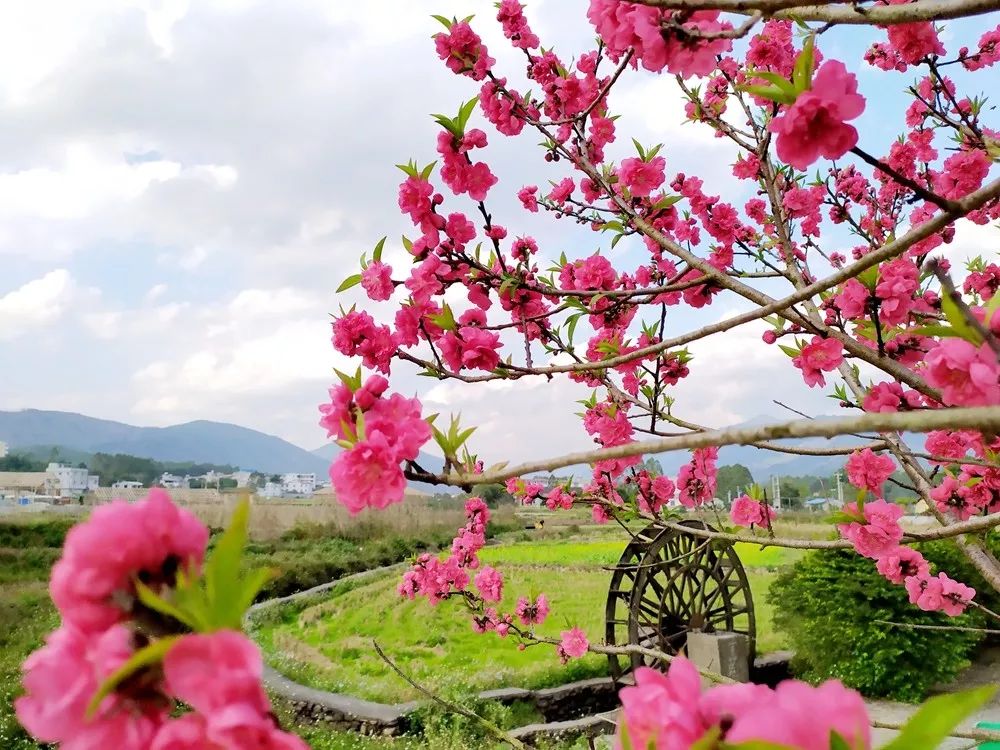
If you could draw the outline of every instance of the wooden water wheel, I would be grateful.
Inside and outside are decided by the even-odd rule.
[[[606,644],[611,645],[639,645],[672,654],[679,653],[684,648],[689,632],[735,632],[749,636],[749,661],[754,660],[756,629],[752,596],[747,576],[733,546],[654,523],[641,530],[626,547],[613,573],[606,606]],[[609,656],[612,677],[617,680],[640,665],[665,669],[662,660],[640,654]],[[688,519],[678,525],[711,530],[710,526],[699,520]]]

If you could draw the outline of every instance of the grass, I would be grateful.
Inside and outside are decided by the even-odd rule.
[[[403,601],[395,591],[399,576],[394,574],[264,622],[254,634],[267,653],[269,662],[292,678],[320,688],[385,702],[400,702],[420,696],[380,661],[371,645],[373,638],[416,681],[444,694],[458,694],[504,686],[541,687],[606,673],[606,658],[593,654],[562,667],[549,647],[539,646],[520,651],[513,642],[473,632],[468,612],[455,600],[431,606],[425,600]],[[588,539],[580,540],[525,542],[487,547],[480,552],[482,561],[498,567],[505,574],[505,598],[499,609],[510,611],[517,596],[544,592],[549,597],[554,615],[538,630],[541,635],[558,638],[560,631],[577,624],[596,642],[604,637],[604,609],[611,573],[604,568],[617,562],[623,547],[621,540]],[[773,628],[773,613],[765,595],[778,567],[791,563],[801,555],[798,551],[741,544],[736,547],[748,571],[757,617],[758,653],[782,649],[784,640]]]

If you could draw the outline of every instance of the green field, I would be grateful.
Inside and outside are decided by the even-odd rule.
[[[401,599],[395,591],[400,575],[394,574],[283,617],[281,622],[262,625],[254,634],[264,648],[270,663],[289,676],[316,687],[384,702],[406,701],[419,695],[383,663],[372,648],[373,638],[406,672],[423,685],[448,693],[507,686],[540,687],[606,673],[607,659],[593,654],[562,667],[550,646],[534,646],[520,652],[512,641],[473,632],[468,612],[456,601],[446,601],[434,607],[422,599],[412,602]],[[499,568],[505,575],[505,599],[501,606],[509,611],[518,596],[544,592],[551,601],[553,614],[537,631],[544,636],[558,637],[560,631],[577,624],[596,642],[604,638],[604,608],[611,572],[604,568],[618,561],[624,543],[599,539],[531,542],[491,546],[481,551],[480,559]],[[748,569],[758,621],[758,652],[777,650],[783,646],[781,635],[772,631],[770,607],[764,597],[774,575],[771,569],[790,563],[799,556],[795,551],[740,544],[737,549]]]

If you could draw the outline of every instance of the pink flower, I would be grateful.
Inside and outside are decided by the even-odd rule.
[[[661,475],[654,478],[651,483],[651,490],[654,497],[654,503],[651,505],[654,512],[664,505],[668,504],[675,497],[676,488],[673,482],[665,475]]]
[[[240,632],[222,630],[209,634],[186,635],[172,647],[164,659],[163,668],[165,683],[171,694],[196,710],[199,714],[186,716],[165,726],[158,735],[155,746],[164,750],[189,747],[256,748],[263,750],[306,749],[302,741],[279,730],[270,714],[270,705],[261,683],[263,666],[259,649]],[[204,744],[188,744],[200,738]]]
[[[952,199],[960,199],[980,188],[989,172],[991,165],[991,160],[983,151],[973,150],[954,153],[945,160],[942,171],[935,179],[934,184],[935,192],[945,198]]]
[[[23,666],[25,694],[15,700],[17,719],[38,740],[49,743],[64,743],[63,747],[84,750],[102,750],[109,747],[118,750],[147,750],[158,726],[166,717],[165,707],[154,703],[134,701],[122,695],[112,694],[102,701],[93,720],[85,717],[86,708],[101,683],[128,660],[133,652],[131,631],[116,624],[101,632],[84,632],[69,624],[64,624],[47,636],[45,645],[28,657]],[[109,539],[111,545],[117,540]]]
[[[526,186],[517,192],[517,196],[524,208],[530,212],[534,213],[538,213],[538,205],[537,196],[538,186]]]
[[[881,303],[879,309],[879,317],[883,323],[891,326],[905,323],[914,304],[913,296],[919,286],[919,272],[914,262],[908,258],[902,257],[883,264],[879,268],[878,282],[875,292]]]
[[[548,600],[544,594],[539,594],[534,603],[525,597],[519,597],[515,610],[515,614],[526,628],[527,627],[535,624],[540,624],[544,622],[550,610]]]
[[[354,515],[367,507],[384,508],[391,504],[402,500],[406,489],[406,480],[403,474],[397,452],[382,432],[375,433],[338,456],[330,467],[330,478],[338,500]]]
[[[837,308],[845,318],[850,319],[860,318],[868,314],[868,302],[871,294],[867,288],[857,280],[852,278],[847,281],[840,292],[834,299]]]
[[[785,108],[769,125],[769,129],[778,135],[776,146],[779,158],[798,169],[805,170],[821,156],[830,159],[840,158],[857,144],[858,136],[857,130],[845,122],[859,116],[865,109],[865,98],[857,93],[857,80],[840,61],[826,61],[814,76],[811,89],[800,94],[794,104]]]
[[[891,25],[888,29],[888,36],[890,47],[905,64],[914,65],[924,58],[933,55],[943,55],[945,50],[931,22],[916,22],[911,23]]]
[[[162,585],[172,585],[177,566],[200,567],[208,540],[208,529],[189,511],[175,506],[163,489],[152,489],[142,501],[132,504],[119,501],[97,507],[88,520],[72,528],[67,536],[61,559],[53,567],[50,588],[52,599],[65,621],[87,632],[100,631],[126,618],[134,605],[132,579],[140,574],[155,589]]]
[[[171,648],[163,662],[164,679],[169,692],[199,712],[208,715],[234,704],[245,704],[258,713],[266,713],[269,709],[268,699],[261,685],[263,666],[259,650],[254,643],[241,633],[224,630],[209,634],[187,634]]]
[[[896,550],[903,535],[903,531],[898,522],[904,511],[902,507],[882,500],[865,503],[863,512],[865,523],[853,522],[846,524],[838,524],[838,529],[843,537],[851,542],[858,553],[871,559],[877,559]],[[854,503],[844,507],[845,511],[856,514],[858,509]]]
[[[553,188],[550,192],[547,197],[552,203],[560,204],[564,202],[570,197],[575,186],[572,178],[566,177],[558,183],[554,184]]]
[[[858,693],[843,686],[839,681],[830,680],[817,687],[799,681],[789,680],[779,684],[775,690],[763,700],[758,698],[736,714],[732,726],[726,734],[727,742],[738,743],[753,740],[765,741],[801,750],[829,750],[831,732],[837,732],[846,740],[849,747],[870,748],[871,741],[869,719],[864,701]],[[719,691],[731,689],[731,685],[713,689]]]
[[[417,398],[409,399],[399,394],[393,394],[387,398],[379,398],[365,414],[365,435],[369,438],[380,434],[393,450],[397,461],[416,459],[420,449],[431,437],[430,425],[421,417],[421,403]]]
[[[908,577],[915,576],[927,576],[929,572],[929,564],[920,552],[905,546],[901,546],[889,551],[877,559],[876,566],[878,572],[891,582],[897,584],[903,584]]]
[[[498,602],[502,599],[503,579],[500,573],[490,566],[484,566],[480,572],[474,577],[474,583],[484,601],[489,602]]]
[[[925,357],[927,383],[941,391],[942,400],[946,405],[963,406],[982,406],[1000,403],[1000,367],[995,356],[987,345],[976,346],[968,341],[956,338],[940,339]]]
[[[569,630],[561,631],[561,642],[559,648],[560,652],[566,657],[575,658],[579,658],[587,653],[589,646],[589,642],[584,632],[578,627],[574,627]]]
[[[253,748],[257,750],[308,750],[308,746],[298,736],[279,730],[268,716],[240,710],[228,710],[216,717],[206,718],[198,714],[188,714],[167,723],[160,729],[149,750],[215,750],[221,748]]]
[[[975,590],[948,577],[945,573],[941,572],[936,577],[925,574],[913,576],[906,579],[905,584],[909,597],[910,602],[925,611],[941,611],[950,616],[957,616],[962,614],[975,595]]]
[[[903,387],[898,383],[890,381],[873,385],[863,401],[864,411],[885,413],[898,411],[902,408],[921,408],[920,395],[917,391],[904,391]]]
[[[663,157],[658,156],[647,162],[639,158],[630,158],[622,160],[618,173],[619,179],[629,191],[632,196],[646,198],[663,184],[665,178],[664,173],[665,161]]]
[[[499,365],[499,334],[476,327],[465,326],[459,329],[458,334],[449,333],[442,337],[438,343],[442,356],[449,368],[456,372],[465,369],[478,369],[493,371]]]
[[[446,62],[447,67],[457,74],[464,74],[477,81],[483,80],[494,63],[481,39],[472,29],[466,21],[452,24],[448,32],[435,35],[435,46],[439,58]]]
[[[730,511],[730,518],[735,525],[750,527],[754,525],[768,527],[776,515],[774,510],[765,502],[755,500],[746,495],[742,495],[733,501]]]
[[[931,490],[930,495],[938,509],[943,512],[953,515],[960,520],[966,520],[981,511],[981,507],[975,501],[975,497],[970,495],[969,488],[950,475],[946,474],[940,485]]]
[[[635,670],[635,685],[622,688],[619,694],[623,706],[615,748],[624,748],[626,736],[630,748],[654,748],[658,750],[687,750],[706,733],[710,726],[702,717],[699,705],[701,697],[701,677],[691,662],[681,656],[673,660],[666,675],[647,667],[641,667]]]
[[[846,467],[849,482],[856,487],[866,489],[878,497],[882,497],[882,486],[895,470],[895,464],[890,456],[876,454],[869,448],[852,453],[847,462]]]
[[[390,266],[379,261],[373,261],[362,273],[361,284],[371,300],[379,301],[388,300],[392,295],[394,287],[391,277],[392,270]]]
[[[823,338],[819,336],[814,336],[811,342],[802,348],[799,355],[792,359],[792,364],[802,371],[804,380],[809,387],[820,386],[825,386],[826,382],[822,372],[830,372],[836,370],[843,361],[843,351],[841,343],[833,338]]]

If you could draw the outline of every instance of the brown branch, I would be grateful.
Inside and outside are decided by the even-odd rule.
[[[910,190],[923,199],[936,205],[947,212],[956,210],[956,204],[952,201],[942,197],[915,182],[859,147],[855,147],[850,151],[871,166],[886,175],[894,181]]]
[[[766,16],[786,20],[797,20],[821,22],[829,24],[873,25],[891,25],[924,21],[933,21],[967,17],[988,13],[1000,9],[1000,0],[921,0],[905,5],[867,5],[832,2],[816,4],[806,4],[798,0],[628,0],[635,3],[672,10],[692,11],[699,10],[715,10],[743,14],[762,13]]]
[[[1000,405],[987,407],[954,408],[913,412],[873,413],[827,420],[801,420],[754,427],[735,428],[629,443],[623,445],[569,454],[554,458],[530,462],[487,474],[438,477],[439,484],[481,484],[500,483],[509,478],[576,465],[587,465],[602,460],[714,446],[744,445],[763,440],[810,437],[829,437],[861,431],[895,432],[902,431],[926,432],[941,429],[975,429],[981,431],[1000,432]]]
[[[927,265],[929,269],[937,278],[941,285],[943,294],[949,298],[956,306],[965,320],[989,346],[996,356],[1000,357],[1000,340],[986,327],[979,321],[966,304],[952,282],[949,276],[943,269],[938,259],[932,259]]]

